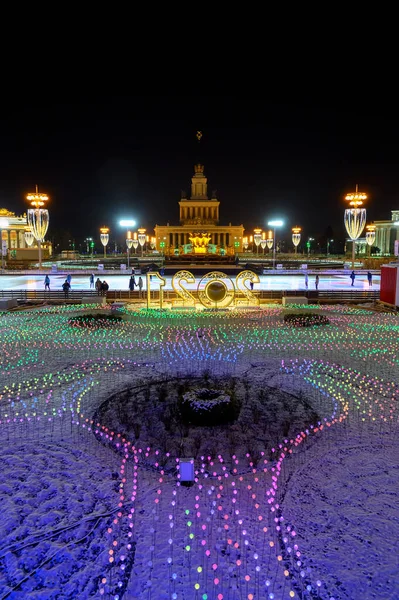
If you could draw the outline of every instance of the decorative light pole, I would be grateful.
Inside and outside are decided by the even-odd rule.
[[[364,228],[366,221],[366,208],[359,208],[363,205],[363,201],[367,199],[367,194],[358,191],[358,186],[356,183],[356,189],[355,193],[350,193],[346,195],[345,200],[349,201],[351,208],[345,210],[344,219],[346,230],[352,242],[352,269],[354,269],[355,255],[355,242],[360,236]]]
[[[141,256],[143,256],[143,248],[146,240],[146,236],[145,233],[146,229],[142,228],[139,228],[138,231],[138,241],[141,247]]]
[[[371,254],[371,248],[375,241],[376,235],[376,226],[374,225],[370,225],[366,226],[367,231],[366,234],[366,241],[369,248],[369,257]]]
[[[327,256],[329,255],[330,243],[332,243],[335,241],[332,239],[327,239]]]
[[[136,251],[139,244],[139,242],[137,238],[137,232],[134,232],[133,235],[133,240],[132,244],[136,255]]]
[[[30,228],[26,228],[24,235],[27,246],[30,247],[32,246],[34,240],[34,236]]]
[[[259,247],[262,237],[262,230],[258,228],[256,229],[254,229],[254,234],[253,239],[255,244],[257,248],[257,254],[258,256]]]
[[[273,232],[269,230],[268,232],[268,236],[266,242],[268,249],[271,250],[273,246],[274,242],[273,237]]]
[[[247,251],[248,247],[248,237],[244,237],[243,240],[243,247],[245,252]]]
[[[130,249],[131,249],[133,245],[133,241],[131,232],[129,230],[127,233],[126,243],[127,247],[127,262],[128,270],[130,267]]]
[[[274,232],[273,241],[273,269],[275,268],[275,264],[276,244],[276,228],[279,227],[283,226],[283,221],[281,220],[272,220],[274,221],[269,221],[268,224],[269,227],[273,227]]]
[[[36,184],[36,191],[33,193],[29,193],[26,198],[30,203],[32,208],[29,208],[27,212],[27,222],[34,237],[38,243],[39,265],[40,270],[42,267],[42,262],[41,245],[47,232],[49,223],[49,213],[47,209],[43,208],[49,199],[47,194],[38,193],[38,187]]]
[[[300,242],[301,236],[301,228],[299,227],[293,227],[292,230],[292,241],[295,248],[295,254],[297,254],[297,248]]]
[[[263,251],[263,255],[265,254],[265,250],[266,244],[267,243],[266,239],[263,238],[260,243],[261,247]]]
[[[101,236],[100,234],[101,243],[103,244],[104,248],[104,258],[106,258],[106,247],[109,241],[109,228],[105,227],[100,228],[100,230]]]

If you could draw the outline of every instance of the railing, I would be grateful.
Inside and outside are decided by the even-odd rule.
[[[254,293],[262,300],[280,300],[284,296],[296,296],[307,297],[311,302],[324,301],[353,301],[373,302],[379,300],[380,294],[379,290],[344,290],[346,291],[310,290],[306,291],[302,290],[287,291],[277,290],[261,290]],[[41,290],[0,290],[0,298],[8,299],[13,298],[21,301],[38,300],[62,300],[66,299],[77,302],[81,301],[83,297],[98,297],[96,290],[69,290],[67,298],[62,290],[47,291]],[[108,301],[121,300],[141,302],[146,301],[147,293],[143,288],[142,292],[125,290],[108,290],[106,296]],[[164,298],[166,302],[177,300],[179,296],[172,290],[164,290]],[[154,291],[151,291],[151,302],[158,302],[159,298],[159,291]],[[241,301],[245,301],[245,297],[236,292],[236,298]],[[197,300],[197,292],[194,290],[190,291]]]

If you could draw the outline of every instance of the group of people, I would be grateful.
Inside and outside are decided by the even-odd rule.
[[[135,287],[137,287],[139,288],[139,292],[141,293],[143,286],[143,280],[141,276],[139,276],[137,283],[134,274],[132,274],[129,281],[129,289],[130,291],[134,291]]]
[[[315,279],[315,289],[318,290],[318,286],[319,286],[320,279],[318,274],[316,274]],[[309,283],[309,278],[307,273],[305,273],[305,285],[306,289],[308,289]]]
[[[372,285],[372,275],[370,271],[368,271],[367,276],[369,287],[373,286]],[[356,276],[354,270],[351,273],[350,278],[352,282],[350,287],[354,286],[355,278]]]

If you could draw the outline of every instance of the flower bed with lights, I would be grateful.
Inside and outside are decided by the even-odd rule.
[[[397,598],[397,556],[391,547],[399,535],[397,514],[399,445],[398,317],[344,306],[322,306],[333,326],[292,329],[284,323],[282,307],[262,308],[254,314],[132,310],[111,327],[73,328],[68,320],[100,309],[63,305],[8,313],[0,322],[0,493],[2,512],[0,523],[0,598],[129,598],[267,599]],[[235,398],[240,407],[236,420],[218,425],[194,425],[182,419],[181,402],[186,397],[199,406],[225,396]],[[298,313],[316,312],[316,308],[300,307]],[[181,484],[192,477],[190,490]]]
[[[142,443],[150,445],[160,444],[164,451],[169,451],[177,456],[187,453],[194,456],[205,453],[215,456],[219,453],[243,457],[249,452],[257,457],[266,444],[272,448],[282,436],[287,436],[298,429],[306,428],[307,424],[318,421],[319,417],[303,394],[286,392],[267,386],[267,380],[274,372],[274,366],[268,367],[253,367],[251,375],[253,379],[228,377],[184,377],[152,382],[126,389],[113,395],[102,403],[94,418],[112,430],[117,430],[133,443]]]
[[[187,423],[194,425],[217,425],[233,421],[238,416],[239,410],[238,402],[234,402],[234,397],[221,391],[207,388],[198,388],[185,393],[182,397],[179,404],[182,419]]]
[[[113,314],[87,313],[89,314],[76,315],[70,318],[68,321],[69,324],[74,327],[85,328],[99,328],[110,327],[122,321],[122,317],[118,315]]]
[[[284,322],[288,325],[294,327],[307,327],[323,325],[329,324],[330,320],[326,316],[317,314],[301,313],[295,314],[288,314],[284,315]]]

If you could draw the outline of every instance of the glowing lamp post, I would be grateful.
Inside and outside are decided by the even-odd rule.
[[[248,247],[248,237],[244,237],[243,240],[243,245],[244,251],[247,251]]]
[[[376,226],[374,225],[370,225],[366,226],[367,231],[366,234],[366,241],[369,248],[369,257],[371,254],[371,248],[375,241],[376,235]]]
[[[136,255],[136,251],[139,244],[139,242],[137,238],[137,232],[134,232],[133,235],[133,239],[132,244]]]
[[[41,243],[43,242],[48,229],[49,221],[49,212],[44,207],[49,198],[47,194],[38,193],[38,187],[36,184],[36,191],[33,193],[29,193],[26,197],[32,208],[29,208],[27,212],[27,219],[30,230],[38,243],[39,265],[40,270],[42,267]]]
[[[258,228],[259,229],[254,229],[254,234],[253,239],[255,244],[257,248],[257,254],[258,256],[259,246],[260,245],[262,238],[262,230]]]
[[[106,247],[109,241],[109,228],[105,227],[101,227],[103,228],[100,228],[100,240],[104,247],[104,258],[106,258]]]
[[[141,247],[141,256],[143,256],[143,248],[146,241],[145,229],[144,228],[140,228],[139,230],[138,228],[138,241]]]
[[[299,227],[293,227],[292,230],[292,241],[295,248],[295,254],[297,254],[297,248],[300,242],[301,236],[301,228]]]
[[[130,249],[131,249],[133,245],[133,241],[131,232],[129,230],[127,233],[126,243],[127,247],[127,264],[129,270],[130,264]]]
[[[266,239],[262,239],[260,243],[261,247],[263,251],[263,255],[265,252],[264,252],[265,250],[265,246],[266,248],[267,241]]]
[[[272,231],[269,231],[268,233],[268,237],[266,241],[266,244],[269,250],[271,250],[273,246],[274,242],[273,238],[273,234]]]
[[[355,242],[360,236],[364,228],[366,221],[366,209],[361,207],[363,203],[367,198],[366,194],[358,191],[358,186],[357,184],[355,193],[348,193],[344,199],[348,201],[351,208],[345,210],[344,221],[347,233],[352,241],[352,269],[354,269],[355,255]]]
[[[34,239],[34,236],[30,228],[28,230],[27,228],[24,234],[25,240],[25,241],[28,247],[31,247],[33,243]]]
[[[275,264],[276,244],[276,228],[279,227],[283,226],[283,221],[281,220],[272,220],[274,221],[269,221],[268,224],[269,227],[273,227],[274,232],[273,241],[273,269],[275,268]]]

